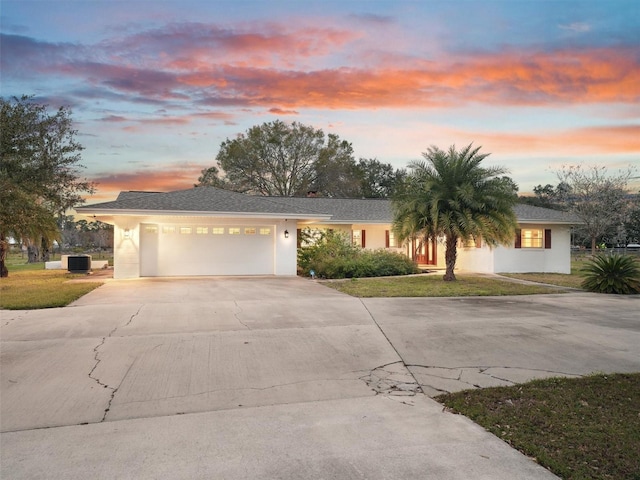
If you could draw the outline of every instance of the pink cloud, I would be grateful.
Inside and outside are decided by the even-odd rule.
[[[196,182],[205,166],[188,163],[179,163],[171,165],[165,165],[157,169],[147,169],[130,172],[99,174],[90,179],[98,183],[96,194],[86,199],[89,204],[114,199],[120,191],[136,190],[149,191],[170,191],[191,188]]]
[[[518,152],[534,152],[564,155],[611,154],[640,153],[640,125],[609,125],[611,126],[590,127],[571,129],[559,131],[539,131],[529,134],[521,134],[469,132],[455,132],[459,138],[473,138],[475,142],[490,151],[503,153]]]

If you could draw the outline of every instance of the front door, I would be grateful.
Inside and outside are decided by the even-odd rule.
[[[414,239],[412,242],[412,247],[414,255],[414,258],[419,265],[437,265],[437,241],[434,239]]]

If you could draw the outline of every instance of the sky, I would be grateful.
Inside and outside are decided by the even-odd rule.
[[[490,155],[483,163],[506,167],[524,195],[540,184],[558,184],[555,172],[565,165],[600,165],[615,172],[630,165],[640,167],[640,1],[453,0],[441,1],[340,1],[44,0],[2,0],[0,14],[1,96],[33,95],[36,102],[70,108],[82,146],[83,175],[99,184],[89,203],[111,200],[122,190],[170,191],[192,187],[203,169],[213,166],[221,143],[262,123],[277,120],[302,122],[351,142],[356,158],[376,158],[400,169],[434,145],[444,149],[474,144]]]

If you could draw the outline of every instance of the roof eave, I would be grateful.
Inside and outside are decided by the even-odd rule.
[[[542,224],[565,225],[577,225],[585,223],[578,221],[560,220],[538,219],[524,219],[518,218],[517,221],[519,223],[529,223]]]
[[[326,215],[291,213],[275,213],[253,212],[225,212],[174,210],[127,209],[121,209],[81,207],[77,207],[76,211],[84,215],[134,216],[192,216],[213,217],[236,218],[240,217],[261,218],[290,219],[298,219],[302,220],[307,219],[322,220],[329,220],[332,216]]]

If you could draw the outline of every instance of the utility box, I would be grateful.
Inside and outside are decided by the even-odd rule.
[[[70,273],[89,273],[91,270],[91,256],[87,255],[69,255],[67,259],[67,268]]]

